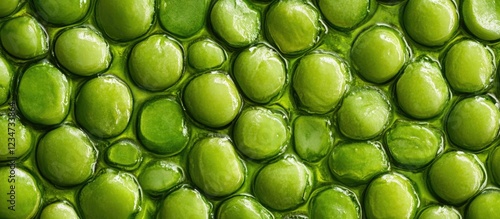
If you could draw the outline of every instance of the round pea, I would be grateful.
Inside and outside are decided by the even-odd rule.
[[[385,142],[389,152],[395,163],[404,168],[409,169],[418,169],[425,166],[435,159],[438,153],[442,152],[444,145],[443,137],[440,131],[423,124],[413,123],[398,121],[385,133]]]
[[[480,96],[476,96],[463,99],[456,104],[451,110],[446,121],[446,129],[449,139],[456,145],[464,149],[476,151],[484,149],[488,146],[497,138],[500,127],[500,112],[498,108],[488,97]]]
[[[237,83],[244,94],[247,97],[252,101],[259,103],[267,103],[281,92],[286,82],[286,67],[285,62],[276,51],[263,44],[258,44],[258,45],[250,47],[239,53],[234,62],[233,67],[233,74]]]
[[[444,44],[453,37],[459,26],[459,18],[456,6],[453,0],[409,0],[404,9],[402,21],[406,31],[411,38],[417,42],[426,46],[440,46]]]
[[[351,48],[350,55],[353,66],[362,77],[369,82],[378,83],[385,83],[394,77],[404,65],[409,56],[408,48],[404,39],[399,31],[389,26],[383,25],[376,25],[360,33],[355,40]]]
[[[262,204],[273,209],[282,211],[283,210],[293,209],[308,200],[312,187],[312,174],[306,166],[291,156],[289,156],[267,165],[258,172],[253,185],[253,192]]]
[[[461,219],[462,217],[458,211],[454,208],[450,206],[430,205],[431,206],[427,206],[424,210],[419,213],[418,219]]]
[[[70,85],[65,75],[50,63],[39,63],[31,66],[25,71],[20,80],[17,93],[18,105],[21,112],[28,120],[34,123],[45,125],[53,125],[61,123],[66,117],[69,111],[70,105],[70,96],[71,90]]]
[[[317,10],[311,5],[302,0],[280,0],[274,2],[269,8],[267,12],[265,22],[266,32],[270,40],[274,42],[280,51],[285,54],[296,54],[310,49],[316,45],[320,37],[320,32],[323,27],[320,20],[320,16]]]
[[[131,92],[126,84],[115,76],[111,75],[105,75],[90,80],[85,83],[80,90],[75,102],[75,118],[82,127],[95,136],[102,138],[108,138],[116,136],[125,130],[129,122],[132,112],[133,101]]]
[[[41,138],[38,144],[36,152],[36,158],[39,170],[43,177],[47,178],[52,183],[59,186],[74,186],[84,182],[90,178],[93,174],[97,159],[97,151],[88,137],[84,132],[77,128],[71,126],[63,125],[49,132]]]
[[[438,63],[425,56],[418,58],[407,66],[398,80],[396,84],[395,94],[397,98],[398,103],[402,110],[411,116],[418,119],[426,119],[434,117],[440,114],[447,105],[450,95],[446,81],[443,77]]]
[[[355,193],[347,188],[339,186],[329,186],[325,189],[323,189],[313,197],[312,201],[309,204],[309,209],[310,217],[313,218],[324,219],[322,218],[341,219],[362,219],[362,212],[360,204],[358,199]]]
[[[500,39],[500,18],[499,20],[500,12],[500,5],[498,2],[494,1],[468,0],[462,0],[460,5],[463,18],[465,25],[469,31],[477,37],[483,40],[487,40],[494,41]]]
[[[419,198],[410,180],[401,174],[391,172],[379,176],[372,181],[368,186],[365,192],[364,203],[364,208],[367,218],[399,218],[403,219],[404,218],[409,219],[414,217],[419,203]]]
[[[192,79],[186,86],[184,90],[183,101],[187,111],[194,119],[204,125],[215,128],[220,128],[229,124],[235,119],[239,112],[242,105],[242,101],[238,91],[232,79],[226,74],[219,72],[212,72],[199,75]]]
[[[183,72],[183,64],[184,60],[183,56],[183,52],[178,42],[164,35],[153,35],[135,45],[131,52],[128,62],[130,77],[140,86],[148,90],[155,91],[165,90],[175,84],[180,79]]]
[[[192,181],[205,193],[212,196],[225,196],[234,192],[240,188],[245,179],[245,167],[236,152],[232,143],[227,138],[217,137],[207,137],[196,142],[190,152],[188,158],[188,168]]]
[[[338,58],[332,54],[324,53],[312,53],[301,58],[293,74],[293,89],[298,101],[299,105],[307,111],[321,114],[326,113],[334,109],[339,103],[347,89],[350,78],[348,71],[348,67]]]
[[[349,185],[356,185],[368,183],[373,177],[389,170],[390,164],[387,158],[387,156],[380,143],[374,142],[359,142],[357,143],[350,143],[337,145],[333,147],[328,164],[331,172],[339,181]]]
[[[13,74],[11,66],[8,61],[6,61],[1,55],[0,58],[0,105],[4,104],[9,99],[11,92],[10,92],[12,85],[11,85],[13,78],[14,74]]]
[[[0,18],[5,17],[15,12],[21,2],[21,0],[4,0],[0,5]]]
[[[105,156],[105,159],[108,164],[112,166],[126,170],[134,170],[140,165],[143,158],[142,153],[138,145],[133,142],[134,141],[128,140],[121,140],[114,143],[107,148]]]
[[[103,169],[100,173],[94,180],[82,187],[78,195],[78,202],[83,218],[88,218],[99,219],[103,218],[110,219],[117,219],[130,218],[138,213],[143,199],[141,189],[136,179],[132,174],[124,172],[120,172],[110,169]]]
[[[194,68],[198,70],[204,70],[213,69],[221,66],[226,60],[226,54],[224,50],[220,45],[213,41],[208,39],[203,39],[195,42],[189,46],[188,51],[188,61],[190,65]]]
[[[54,49],[54,53],[59,64],[72,73],[81,76],[90,76],[105,71],[110,66],[112,58],[108,43],[103,38],[97,31],[87,27],[77,27],[65,30],[56,38]]]
[[[469,204],[466,209],[466,213],[465,218],[468,219],[472,219],[495,218],[500,218],[500,213],[498,210],[498,206],[500,206],[500,190],[491,188],[493,189],[487,189],[482,192],[472,200]]]
[[[65,201],[60,201],[58,202],[52,203],[44,207],[41,213],[39,218],[42,219],[79,219],[79,217],[72,205],[70,204]]]
[[[184,173],[181,167],[173,163],[168,162],[164,161],[156,161],[149,163],[147,167],[143,169],[138,178],[139,183],[142,189],[149,194],[154,195],[158,195],[168,190],[181,183],[184,179]]]
[[[476,155],[460,151],[452,151],[444,154],[435,161],[428,170],[428,184],[434,193],[446,203],[457,205],[463,203],[480,191],[480,189],[484,186],[486,179],[485,171],[483,165]]]
[[[253,108],[249,108],[243,111],[237,120],[233,128],[233,137],[236,147],[240,151],[246,156],[252,159],[260,160],[274,157],[284,151],[289,138],[289,132],[286,123],[282,115],[265,108],[259,107],[255,107]]]
[[[154,0],[144,0],[140,1],[132,0],[97,0],[95,7],[95,18],[97,23],[103,32],[110,38],[117,41],[129,41],[137,38],[145,34],[150,28],[154,19],[154,10],[155,12]]]
[[[2,45],[6,52],[15,57],[21,59],[32,59],[47,55],[49,48],[48,37],[42,26],[38,22],[37,20],[29,16],[26,15],[13,18],[4,23],[0,31],[0,40]]]
[[[307,161],[312,162],[316,162],[326,156],[334,141],[331,129],[331,124],[329,120],[325,118],[320,117],[308,116],[300,116],[295,119],[293,126],[293,138],[294,142],[295,150],[299,157]]]
[[[363,88],[355,88],[347,94],[337,114],[337,120],[340,131],[346,136],[352,139],[361,140],[365,140],[373,138],[380,134],[384,130],[388,123],[391,116],[391,107],[384,94],[380,90],[369,87]]]
[[[493,178],[493,181],[498,185],[500,185],[500,147],[496,147],[496,148],[492,150],[488,157],[489,169],[490,172]]]
[[[446,78],[450,85],[455,91],[467,93],[473,93],[483,91],[492,83],[495,70],[495,64],[493,54],[489,49],[477,41],[469,40],[463,40],[454,44],[446,53],[444,61],[444,71]]]
[[[319,0],[318,3],[319,8],[329,23],[336,27],[340,29],[351,29],[357,26],[363,22],[368,16],[370,12],[370,5],[372,0],[354,0],[356,1],[348,0]]]
[[[231,219],[235,218],[244,219],[251,219],[255,218],[264,219],[273,219],[274,217],[270,211],[263,206],[256,200],[253,197],[245,195],[237,195],[239,196],[234,196],[222,202],[217,211],[217,219]]]
[[[64,1],[50,0],[33,0],[33,4],[36,12],[42,19],[50,23],[57,25],[67,25],[75,23],[79,21],[84,18],[87,13],[89,9],[91,4],[90,0],[68,0]]]
[[[205,199],[205,197],[196,190],[183,186],[166,196],[166,197],[160,205],[158,212],[158,218],[164,219],[173,218],[179,218],[202,219],[207,219],[211,218],[212,211],[212,207],[210,203]]]
[[[193,35],[203,28],[210,3],[210,0],[160,0],[158,4],[159,4],[159,10],[158,12],[159,20],[164,29],[180,37],[189,37]]]
[[[254,9],[244,0],[217,0],[212,9],[210,15],[210,19],[212,27],[215,33],[231,46],[238,47],[246,46],[256,41],[259,35],[260,29],[260,15],[258,11]]]
[[[14,156],[18,158],[24,157],[31,149],[33,141],[32,139],[32,135],[29,128],[24,125],[18,117],[10,115],[4,111],[0,113],[0,144],[4,146],[0,148],[0,162],[9,161]],[[12,154],[10,149],[14,149]],[[11,129],[9,132],[9,127]]]
[[[0,212],[1,217],[6,219],[29,218],[34,218],[39,210],[41,204],[42,196],[41,190],[38,186],[39,184],[32,174],[23,168],[18,166],[17,161],[11,161],[0,168],[0,178],[3,179],[2,186],[0,186],[0,197],[3,203]]]
[[[182,107],[178,102],[173,99],[167,98],[158,98],[146,102],[139,113],[138,120],[137,135],[145,148],[155,153],[170,156],[178,153],[184,149],[189,140],[189,130],[186,124]]]

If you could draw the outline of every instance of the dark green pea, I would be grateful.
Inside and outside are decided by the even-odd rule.
[[[499,20],[500,12],[500,6],[497,1],[468,0],[462,0],[460,5],[463,18],[465,25],[469,31],[477,37],[483,40],[488,40],[492,41],[500,39],[500,18]]]
[[[65,201],[61,201],[53,203],[52,203],[44,207],[41,213],[39,218],[42,219],[79,219],[79,217],[73,206]]]
[[[461,219],[462,217],[458,211],[454,208],[453,207],[444,205],[445,206],[435,205],[431,205],[426,207],[423,211],[421,211],[418,217],[418,219]]]
[[[3,147],[0,147],[0,162],[9,161],[13,157],[21,158],[25,156],[31,150],[34,140],[32,140],[32,134],[29,128],[24,125],[19,118],[15,116],[13,117],[8,115],[8,112],[2,111],[0,114],[0,142]],[[10,149],[14,149],[12,154]],[[9,132],[9,127],[11,129]]]
[[[189,37],[193,35],[203,28],[210,3],[210,0],[161,0],[158,2],[159,6],[159,20],[163,28],[168,31],[178,36],[183,37]]]
[[[184,173],[181,167],[176,164],[164,161],[155,161],[150,163],[149,163],[147,167],[143,169],[138,178],[139,183],[144,191],[152,195],[158,195],[169,190],[170,189],[179,184],[184,180]]]
[[[358,25],[367,18],[370,12],[370,5],[372,0],[318,0],[318,6],[322,13],[326,18],[329,23],[338,28],[343,29],[351,29]]]
[[[0,198],[3,204],[0,210],[0,217],[6,219],[33,218],[35,217],[40,207],[42,199],[42,195],[36,179],[26,170],[22,167],[16,166],[20,164],[11,164],[16,161],[12,161],[6,166],[0,167],[0,179],[2,179],[2,186],[0,186]]]
[[[188,61],[190,65],[194,68],[198,70],[204,70],[213,69],[221,66],[226,60],[227,56],[225,51],[220,45],[215,42],[208,39],[202,39],[204,40],[199,40],[190,45],[188,51]]]
[[[331,128],[331,124],[329,120],[325,118],[320,117],[306,116],[299,116],[294,122],[293,133],[293,137],[295,149],[296,153],[303,159],[310,162],[316,162],[326,156],[333,143],[333,138]]]
[[[3,0],[0,4],[0,18],[3,17],[5,17],[15,12],[21,2],[21,0]]]
[[[143,158],[141,150],[137,144],[130,140],[121,140],[114,143],[107,148],[105,156],[106,161],[109,165],[126,170],[134,170],[140,165]]]
[[[470,202],[467,207],[465,217],[467,219],[471,219],[500,218],[500,211],[498,211],[498,206],[500,206],[500,190],[496,188],[491,188],[483,191]]]
[[[160,219],[180,218],[199,219],[207,219],[212,218],[212,205],[207,201],[205,197],[196,190],[184,186],[180,188],[167,195],[159,207],[157,218]]]
[[[21,59],[31,59],[40,57],[46,55],[49,49],[48,40],[48,36],[39,22],[34,18],[25,15],[13,18],[4,23],[0,31],[0,40],[2,45],[6,52],[15,57]]]
[[[493,181],[498,185],[500,185],[500,147],[497,146],[497,147],[493,149],[490,153],[488,157],[489,170],[493,178]]]
[[[4,104],[9,98],[11,93],[10,91],[12,85],[11,85],[13,77],[14,76],[12,70],[11,66],[8,61],[6,61],[1,55],[0,58],[0,105]]]
[[[57,25],[67,25],[75,23],[79,21],[84,18],[87,13],[89,9],[91,4],[90,0],[67,0],[63,1],[53,0],[33,0],[33,4],[35,8],[36,13],[43,19],[49,23]]]
[[[263,206],[256,200],[253,197],[244,195],[237,195],[239,196],[234,196],[222,202],[222,203],[218,209],[217,214],[217,219],[231,219],[235,218],[244,219],[274,219],[273,214]]]
[[[362,212],[360,204],[358,199],[355,193],[347,188],[339,186],[329,186],[325,189],[322,189],[312,200],[309,204],[309,214],[312,219],[362,219]]]

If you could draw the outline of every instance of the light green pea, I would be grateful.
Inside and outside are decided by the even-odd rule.
[[[159,0],[159,18],[160,22],[164,29],[178,36],[183,37],[189,37],[193,35],[203,28],[210,3],[210,0]]]
[[[0,57],[0,105],[4,104],[9,99],[11,92],[12,82],[14,74],[13,74],[11,66],[8,61],[6,61],[1,55]]]
[[[370,5],[373,0],[318,0],[318,6],[322,13],[326,18],[329,23],[336,27],[340,29],[351,29],[359,25],[369,16],[370,12]]]
[[[165,161],[153,161],[148,164],[142,171],[138,177],[139,184],[144,191],[151,195],[159,195],[169,190],[175,186],[181,183],[184,179],[184,173],[181,167],[174,163],[169,162]]]
[[[10,111],[2,111],[0,114],[0,142],[3,147],[0,147],[0,162],[9,161],[12,157],[23,158],[31,150],[33,142],[34,142],[30,128],[26,127],[21,121],[19,117],[12,115]]]
[[[256,200],[253,197],[245,195],[238,195],[230,198],[222,202],[217,211],[217,219],[231,219],[235,218],[244,219],[274,219],[273,214],[263,206]]]
[[[332,146],[334,140],[331,129],[331,123],[328,119],[320,117],[308,116],[301,116],[296,118],[293,125],[293,137],[295,150],[298,155],[303,159],[310,162],[316,162],[326,156],[329,150]]]
[[[483,40],[488,40],[492,41],[500,39],[500,2],[496,1],[472,0],[462,0],[460,5],[463,18],[465,25],[469,31],[477,37]]]
[[[450,206],[442,205],[444,206],[436,205],[429,205],[431,206],[427,206],[424,210],[419,213],[418,219],[461,219],[462,217],[458,211],[454,208]]]
[[[4,219],[34,218],[36,215],[40,207],[42,199],[42,195],[39,184],[34,176],[22,167],[19,167],[17,162],[13,165],[12,161],[0,168],[0,178],[3,179],[2,186],[0,186],[0,198],[3,203],[0,209],[0,217]]]
[[[157,218],[160,219],[181,218],[198,219],[207,219],[212,218],[212,205],[207,201],[205,197],[196,190],[190,188],[186,186],[183,186],[169,194],[163,201],[159,206]]]
[[[498,206],[500,206],[500,190],[496,188],[489,188],[482,192],[471,201],[467,207],[465,217],[467,219],[500,218],[500,213],[498,210]]]
[[[45,208],[41,211],[40,218],[41,219],[79,219],[79,217],[73,206],[65,201],[60,201],[58,202],[52,203],[44,207]]]
[[[226,61],[227,57],[226,53],[222,47],[214,41],[207,39],[203,39],[195,42],[189,46],[188,53],[188,61],[190,65],[194,68],[198,70],[204,70],[213,69],[219,67]]]
[[[108,164],[112,166],[126,170],[132,170],[136,169],[140,165],[143,158],[142,153],[138,145],[131,140],[127,139],[123,139],[125,140],[120,140],[114,143],[107,148],[105,156],[105,159]]]
[[[89,10],[91,4],[91,0],[67,0],[63,1],[53,0],[33,0],[33,4],[36,12],[41,18],[50,23],[57,25],[67,25],[75,23],[79,21],[84,18]]]
[[[362,211],[361,206],[357,197],[355,193],[349,189],[339,186],[329,186],[317,193],[309,204],[309,212],[312,219],[360,219],[362,218]]]
[[[13,18],[4,23],[0,31],[0,40],[3,47],[7,53],[17,58],[27,60],[41,57],[46,55],[49,49],[48,36],[39,22],[35,19],[26,15]]]

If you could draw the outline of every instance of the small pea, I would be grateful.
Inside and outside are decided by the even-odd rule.
[[[40,215],[40,219],[79,219],[79,217],[73,206],[66,201],[59,201],[50,204],[44,207]]]
[[[159,6],[158,14],[160,23],[164,29],[180,37],[189,37],[197,33],[201,29],[202,29],[205,23],[205,18],[208,12],[210,0],[161,0],[158,2]]]
[[[471,202],[467,205],[465,217],[467,219],[472,219],[495,218],[500,218],[500,212],[497,210],[500,205],[500,190],[493,188],[483,190],[480,194],[473,198]]]
[[[183,186],[174,191],[166,196],[166,197],[163,201],[159,206],[157,218],[160,219],[180,218],[201,219],[207,219],[212,218],[212,205],[207,201],[205,197],[196,190],[190,188],[186,186]]]
[[[7,53],[17,58],[27,60],[41,57],[47,55],[49,48],[47,34],[40,23],[32,17],[26,15],[13,18],[5,22],[0,30],[0,40],[3,47]]]
[[[221,66],[227,59],[225,50],[221,46],[215,42],[211,40],[207,39],[203,39],[195,42],[189,46],[188,53],[188,61],[190,65],[194,68],[198,70],[205,70],[217,68]]]
[[[19,167],[16,161],[14,160],[9,163],[5,166],[0,167],[0,178],[4,179],[2,185],[0,188],[0,197],[3,203],[0,209],[0,217],[8,219],[27,218],[34,218],[39,210],[42,199],[42,193],[39,186],[39,183],[33,175],[22,167]],[[15,164],[11,163],[16,162]]]
[[[123,139],[115,142],[106,149],[105,159],[108,164],[112,166],[126,170],[134,170],[140,165],[143,158],[142,151],[136,143],[132,141],[127,139]]]
[[[372,0],[354,0],[356,1],[348,0],[319,0],[318,3],[319,8],[329,23],[336,27],[340,29],[351,29],[359,25],[369,16],[370,12],[370,5]]]
[[[255,218],[264,219],[274,219],[273,214],[263,206],[256,200],[253,197],[245,195],[238,195],[230,198],[222,202],[217,211],[217,219],[231,219],[235,218],[244,219],[251,219]]]
[[[310,217],[316,219],[330,218],[333,219],[362,219],[362,211],[361,206],[357,197],[355,193],[349,189],[341,186],[329,186],[317,193],[309,204],[309,209]]]
[[[326,156],[329,150],[333,144],[333,137],[331,129],[331,124],[329,120],[325,118],[312,116],[300,116],[294,120],[293,129],[293,137],[295,150],[298,155],[303,159],[310,162],[316,162]]]
[[[184,173],[181,167],[174,163],[163,161],[153,161],[148,164],[142,171],[138,177],[139,184],[140,184],[142,189],[149,194],[154,195],[159,195],[167,191],[177,185],[181,183],[184,179]]]
[[[499,20],[500,13],[498,1],[465,0],[460,2],[461,10],[463,18],[465,25],[470,32],[480,39],[485,40],[494,41],[500,39],[500,18]]]
[[[454,208],[450,206],[442,205],[431,205],[426,207],[425,208],[425,209],[419,213],[418,219],[461,219],[462,217],[458,211]]]
[[[35,141],[30,128],[24,125],[18,117],[10,115],[5,111],[0,112],[0,143],[5,146],[0,148],[0,162],[12,160],[8,157],[12,157],[11,150],[9,149],[15,148],[14,152],[16,157],[21,158],[28,154],[32,147],[33,142]]]
[[[57,25],[69,25],[77,22],[81,20],[85,17],[89,10],[91,4],[91,0],[68,0],[64,1],[50,0],[33,0],[33,4],[36,12],[41,18],[50,23]]]

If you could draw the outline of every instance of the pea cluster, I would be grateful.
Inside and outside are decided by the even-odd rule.
[[[500,148],[499,144],[500,118],[497,66],[500,52],[500,1],[468,0],[127,0],[1,0],[0,5],[0,192],[0,218],[84,218],[88,219],[161,218],[265,218],[500,218]]]

